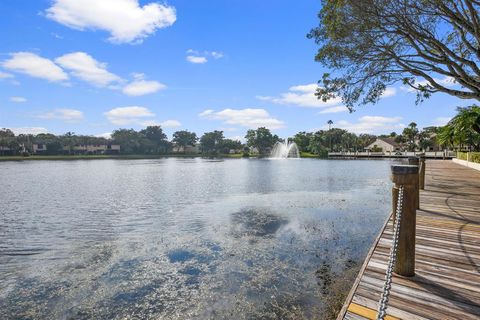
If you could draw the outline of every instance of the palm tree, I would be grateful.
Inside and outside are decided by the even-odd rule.
[[[329,130],[331,130],[331,125],[332,127],[333,121],[332,120],[328,120],[327,123],[329,126]]]

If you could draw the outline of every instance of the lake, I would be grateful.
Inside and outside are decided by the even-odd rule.
[[[3,319],[232,319],[321,318],[336,282],[344,278],[349,269],[358,268],[388,215],[391,207],[390,161],[374,160],[328,160],[306,159],[271,160],[265,159],[229,159],[223,160],[166,158],[143,160],[97,160],[0,162],[0,307]]]

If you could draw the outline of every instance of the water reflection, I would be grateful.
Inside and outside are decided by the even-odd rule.
[[[2,206],[0,210],[0,307],[3,319],[123,319],[136,318],[193,319],[312,318],[324,314],[324,307],[339,277],[366,253],[390,207],[388,172],[390,163],[381,161],[322,161],[308,160],[288,161],[244,160],[159,159],[153,160],[117,161],[113,160],[89,161],[1,163]]]

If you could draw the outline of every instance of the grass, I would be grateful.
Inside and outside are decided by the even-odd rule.
[[[300,157],[303,158],[323,158],[319,155],[307,152],[300,152]]]

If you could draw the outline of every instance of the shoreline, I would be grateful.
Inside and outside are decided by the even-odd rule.
[[[166,154],[164,155],[44,155],[22,156],[0,156],[0,162],[5,161],[31,161],[54,160],[98,160],[107,159],[128,160],[139,159],[137,160],[146,159],[176,158],[217,158],[234,159],[263,158],[257,155],[252,155],[248,157],[244,157],[243,154],[222,154],[214,156],[210,156],[199,154]],[[309,154],[302,154],[300,158],[312,158],[325,159],[327,158]]]

